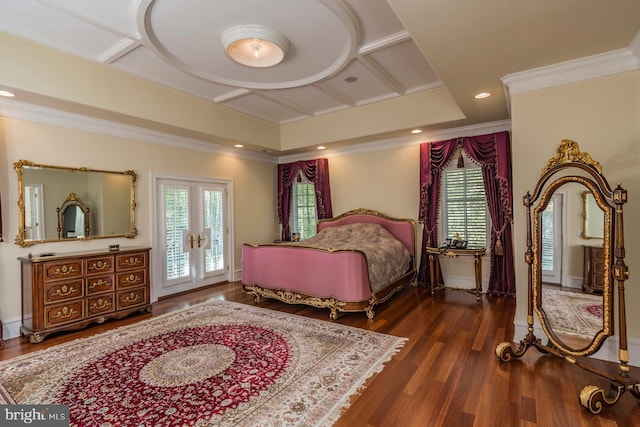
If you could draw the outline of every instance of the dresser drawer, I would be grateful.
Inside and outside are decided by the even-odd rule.
[[[48,262],[44,264],[44,276],[43,278],[45,282],[83,277],[83,261],[80,259],[76,260],[72,260],[55,262]]]
[[[136,253],[116,255],[116,265],[118,271],[138,269],[146,267],[146,255],[145,251],[140,253]]]
[[[99,293],[108,292],[112,292],[114,289],[114,275],[105,275],[103,276],[92,276],[87,278],[86,281],[87,290],[86,292],[87,296]]]
[[[119,310],[130,308],[137,306],[143,306],[148,304],[148,297],[146,288],[142,287],[124,291],[117,292],[117,305],[116,309]]]
[[[50,327],[75,322],[84,318],[84,304],[85,300],[81,299],[80,300],[72,301],[62,304],[45,307],[45,327]]]
[[[89,258],[86,260],[87,270],[87,275],[106,273],[110,273],[114,271],[114,259],[111,255],[107,257],[103,257]]]
[[[53,303],[65,300],[77,298],[83,296],[83,280],[81,279],[71,281],[67,281],[63,283],[45,283],[44,287],[45,289],[45,304]]]
[[[97,315],[113,312],[115,310],[113,294],[108,294],[106,295],[98,296],[87,298],[87,317],[91,317]]]
[[[117,285],[117,289],[119,290],[131,287],[139,286],[143,285],[147,283],[146,276],[146,270],[140,270],[123,273],[119,273],[116,275]]]

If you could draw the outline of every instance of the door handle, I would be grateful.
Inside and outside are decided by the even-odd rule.
[[[190,248],[193,249],[194,247],[194,239],[193,235],[190,235],[189,238],[190,244]]]
[[[202,238],[199,234],[197,238],[197,244],[199,249],[201,246],[201,242],[207,239],[203,237]]]

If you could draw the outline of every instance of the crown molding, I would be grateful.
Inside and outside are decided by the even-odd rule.
[[[0,116],[89,132],[150,143],[197,151],[270,163],[276,163],[277,159],[273,155],[251,152],[244,150],[233,149],[214,143],[202,140],[174,135],[167,133],[77,114],[7,99],[0,98]]]
[[[581,81],[640,69],[640,33],[638,33],[632,42],[630,47],[552,65],[506,75],[501,80],[507,89],[507,94],[512,95]]]
[[[480,135],[511,130],[511,120],[503,120],[478,124],[423,133],[351,145],[334,149],[318,152],[317,150],[312,153],[304,153],[278,157],[278,163],[287,163],[302,160],[306,160],[319,157],[327,158],[361,154],[379,151],[384,151],[406,147],[419,145],[426,142],[441,141],[467,136]]]

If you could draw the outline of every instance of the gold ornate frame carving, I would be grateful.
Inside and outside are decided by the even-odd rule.
[[[19,160],[12,165],[17,174],[18,188],[18,233],[15,239],[15,243],[22,247],[29,247],[39,243],[43,243],[63,241],[72,241],[122,237],[131,239],[137,237],[137,230],[135,220],[135,210],[136,206],[135,191],[135,187],[137,176],[133,170],[119,171],[92,169],[85,167],[71,167],[42,164],[35,163],[27,160]],[[67,170],[65,171],[88,173],[94,172],[127,176],[131,177],[130,196],[130,229],[123,233],[103,235],[86,236],[82,238],[52,239],[25,239],[25,217],[24,168],[26,167],[42,169]]]

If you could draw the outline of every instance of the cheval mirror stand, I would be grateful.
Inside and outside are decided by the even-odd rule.
[[[603,407],[615,405],[627,390],[640,400],[640,383],[630,376],[626,323],[624,285],[629,276],[628,266],[624,264],[623,206],[627,201],[627,193],[620,184],[612,191],[604,176],[600,164],[592,159],[588,153],[581,152],[576,141],[563,140],[556,151],[556,156],[549,160],[532,194],[528,192],[523,199],[527,215],[526,245],[525,260],[528,266],[528,333],[517,346],[512,342],[501,342],[494,352],[503,363],[522,357],[529,348],[534,347],[541,353],[554,355],[609,381],[611,386],[607,392],[598,386],[587,385],[579,393],[580,404],[594,414],[600,413]],[[595,246],[602,255],[599,276],[603,288],[595,293],[592,289],[575,287],[563,274],[559,286],[545,276],[543,270],[548,267],[550,257],[555,257],[556,251],[549,255],[549,248],[555,241],[554,235],[562,235],[567,242],[558,246],[564,249],[573,246],[573,254],[578,249]],[[595,239],[585,233],[579,238],[572,236],[570,232],[556,232],[552,225],[559,211],[568,210],[565,215],[565,230],[575,230],[576,225],[566,224],[577,215],[571,209],[585,192],[591,193],[600,211],[597,221],[602,233]],[[587,358],[598,350],[606,339],[614,334],[614,283],[617,284],[618,346],[619,370],[613,376],[590,365]],[[591,328],[576,329],[574,320],[562,314],[558,315],[555,296],[562,291],[566,297],[587,299],[598,314]],[[544,344],[534,335],[534,311],[537,315],[549,343]],[[562,256],[570,257],[571,251],[567,250]],[[585,225],[587,220],[585,207],[584,217]]]

